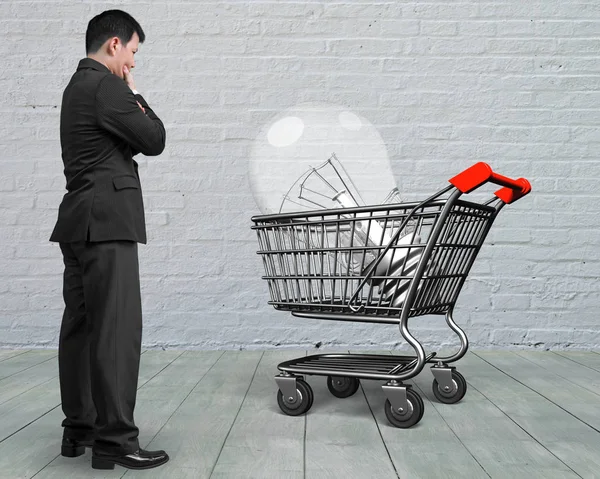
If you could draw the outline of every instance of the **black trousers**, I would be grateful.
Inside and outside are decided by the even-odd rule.
[[[94,439],[93,451],[107,454],[128,454],[138,449],[138,429],[134,422],[134,417],[141,350],[142,316],[137,243],[132,241],[87,242],[60,243],[65,267],[63,285],[65,307],[59,338],[59,371],[62,409],[66,417],[62,423],[65,437],[80,439]]]

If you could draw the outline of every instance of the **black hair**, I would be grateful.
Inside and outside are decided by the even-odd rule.
[[[138,33],[139,42],[143,43],[145,39],[145,35],[139,23],[130,15],[123,11],[114,9],[105,11],[92,18],[88,24],[85,41],[86,45],[86,54],[96,53],[105,42],[116,35],[125,46],[133,36],[134,32]]]

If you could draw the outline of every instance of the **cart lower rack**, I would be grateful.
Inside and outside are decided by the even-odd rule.
[[[252,219],[256,231],[271,299],[268,303],[278,310],[287,311],[298,317],[344,321],[398,324],[402,337],[414,348],[415,356],[402,356],[367,354],[319,354],[290,360],[277,365],[281,373],[274,378],[279,388],[277,399],[282,412],[294,416],[306,413],[313,405],[313,391],[303,375],[327,376],[327,385],[333,395],[342,398],[351,396],[359,389],[359,379],[384,380],[385,412],[390,424],[402,428],[414,427],[423,417],[424,404],[418,393],[405,381],[418,375],[427,363],[432,363],[433,391],[436,398],[443,403],[455,403],[465,397],[467,382],[451,363],[458,361],[468,350],[467,336],[453,320],[452,313],[460,291],[497,214],[502,208],[530,192],[530,184],[524,177],[514,180],[493,172],[490,166],[480,161],[448,181],[450,185],[421,203],[402,203],[257,216]],[[448,326],[460,339],[459,351],[449,357],[436,357],[435,351],[426,355],[422,346],[408,329],[408,318],[429,314],[444,315]],[[482,203],[464,201],[459,198],[488,182],[503,186],[489,201]]]

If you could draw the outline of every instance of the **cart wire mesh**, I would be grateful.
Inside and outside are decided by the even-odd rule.
[[[404,306],[409,308],[409,316],[446,313],[455,303],[461,288],[495,217],[496,209],[490,206],[458,200],[451,202],[439,199],[420,203],[403,203],[262,216],[253,218],[258,236],[259,254],[262,258],[271,298],[269,302],[275,309],[296,312],[354,314],[348,302],[360,286],[357,299],[362,306],[361,315],[380,316],[399,316]],[[412,281],[418,281],[417,292],[410,304],[404,304]],[[434,229],[442,217],[446,218],[436,239],[433,236]],[[420,278],[414,274],[422,261],[426,264]],[[441,215],[446,205],[450,208],[447,215]],[[426,255],[428,242],[435,242]]]

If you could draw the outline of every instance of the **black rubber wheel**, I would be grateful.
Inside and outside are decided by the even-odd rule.
[[[467,388],[467,383],[463,376],[457,371],[453,369],[452,375],[452,379],[456,387],[453,391],[449,393],[442,390],[436,378],[433,381],[432,388],[435,396],[441,403],[452,404],[459,402],[465,395]]]
[[[347,377],[327,376],[327,386],[330,392],[335,396],[339,398],[346,398],[351,396],[355,394],[358,389],[360,385],[360,381],[356,378],[352,377]]]
[[[424,402],[422,398],[419,394],[415,393],[416,395],[416,397],[420,403],[420,415],[418,421],[417,419],[417,424],[421,420],[424,414]]]
[[[385,412],[389,422],[395,427],[404,428],[409,428],[417,424],[422,419],[424,412],[424,403],[420,395],[411,389],[407,389],[408,411],[400,413],[392,408],[390,401],[386,398],[385,407]]]
[[[312,405],[313,399],[313,394],[312,389],[308,383],[301,379],[296,380],[297,399],[293,404],[286,399],[284,399],[282,391],[278,389],[277,398],[278,404],[281,410],[287,415],[294,416],[302,415],[308,411]]]
[[[309,411],[311,408],[313,404],[314,400],[314,392],[310,386],[304,381],[307,387],[308,387],[309,397],[309,403],[305,413]]]

